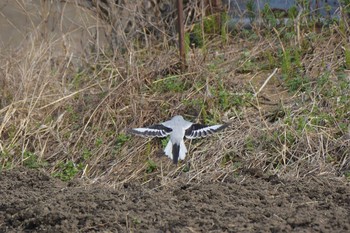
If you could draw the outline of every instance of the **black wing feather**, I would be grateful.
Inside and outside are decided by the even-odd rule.
[[[172,129],[165,126],[161,124],[157,124],[143,128],[134,128],[129,130],[130,132],[131,133],[142,136],[147,137],[164,137],[171,133],[172,131]]]
[[[192,126],[188,128],[185,132],[185,136],[189,138],[195,138],[204,137],[208,136],[208,135],[219,131],[227,127],[228,125],[229,124],[217,125],[212,126],[201,124],[192,124]],[[215,127],[216,128],[211,128],[211,127]]]

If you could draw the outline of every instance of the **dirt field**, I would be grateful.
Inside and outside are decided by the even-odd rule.
[[[350,232],[350,190],[349,183],[343,182],[336,178],[314,177],[296,181],[284,181],[274,176],[266,177],[258,177],[251,174],[243,174],[237,177],[228,178],[222,183],[187,184],[178,182],[171,187],[161,187],[156,183],[144,185],[134,184],[125,184],[121,189],[112,189],[95,185],[85,186],[78,182],[64,183],[38,171],[23,169],[2,172],[0,179],[1,186],[0,195],[0,232],[152,232]]]
[[[205,2],[225,2],[221,1],[184,1],[185,43],[186,66],[180,61],[174,1],[156,0],[130,1],[90,1],[76,0],[54,1],[0,1],[0,153],[0,232],[198,232],[350,232],[350,16],[350,1],[340,1],[341,5],[333,18],[329,13],[329,0],[325,8],[315,9],[306,1],[300,1],[287,12],[282,12],[264,5],[263,11],[254,13],[256,1],[233,1],[245,3],[247,10],[242,10],[238,19],[249,19],[251,26],[246,27],[223,8]],[[129,135],[130,129],[154,125],[180,114],[188,121],[209,125],[226,124],[230,126],[210,138],[185,141],[189,154],[176,166],[163,153],[167,139],[148,139]],[[319,12],[327,12],[327,17],[320,18]]]

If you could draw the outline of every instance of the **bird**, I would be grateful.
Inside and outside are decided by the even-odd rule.
[[[170,135],[170,139],[167,144],[164,150],[165,155],[172,159],[174,164],[177,164],[179,159],[184,161],[187,151],[187,149],[184,142],[184,138],[191,139],[201,138],[222,130],[228,126],[228,124],[208,125],[193,123],[184,119],[181,115],[177,115],[170,120],[157,124],[146,127],[138,128],[134,128],[130,129],[130,133],[144,137],[166,137]]]

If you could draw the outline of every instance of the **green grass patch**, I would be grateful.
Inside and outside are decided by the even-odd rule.
[[[78,172],[82,171],[82,170],[84,166],[82,163],[77,164],[72,161],[67,161],[65,162],[60,162],[57,166],[58,171],[57,171],[53,173],[53,177],[54,177],[58,178],[63,181],[68,181],[73,179]]]

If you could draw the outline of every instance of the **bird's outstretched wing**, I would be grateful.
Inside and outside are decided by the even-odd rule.
[[[192,124],[185,132],[185,137],[189,139],[193,139],[198,138],[205,137],[209,135],[219,131],[227,127],[228,125],[229,124],[214,125],[210,126],[201,124]]]
[[[169,135],[172,131],[172,129],[165,126],[161,124],[157,124],[148,127],[140,128],[134,128],[129,130],[129,132],[140,136],[147,137],[165,137]]]

